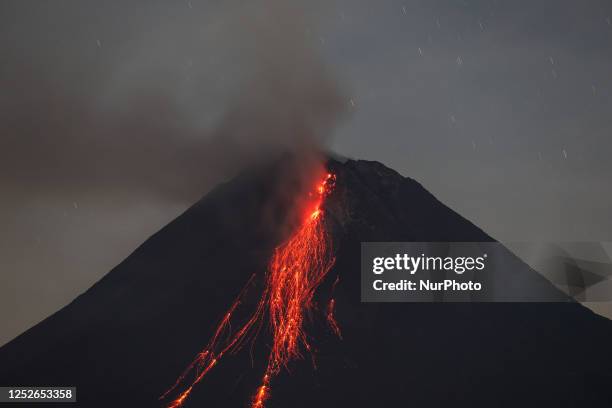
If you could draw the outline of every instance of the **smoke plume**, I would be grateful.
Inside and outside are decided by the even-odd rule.
[[[84,10],[76,5],[36,5],[30,10],[6,10],[15,14],[15,21],[31,18],[43,26],[36,36],[16,24],[5,28],[4,42],[9,51],[8,65],[2,68],[3,86],[0,157],[3,189],[27,190],[31,194],[52,195],[75,191],[109,194],[126,192],[160,196],[174,200],[193,201],[214,183],[230,175],[239,168],[282,151],[303,151],[324,145],[344,109],[345,101],[333,76],[319,54],[319,38],[316,32],[317,15],[291,2],[264,0],[245,5],[231,2],[215,6],[187,3],[178,7],[165,4],[143,9],[110,9]],[[58,24],[65,24],[69,27],[57,33]]]

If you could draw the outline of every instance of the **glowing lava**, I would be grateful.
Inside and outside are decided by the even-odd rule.
[[[276,248],[269,263],[264,290],[255,311],[236,333],[231,333],[231,319],[237,307],[241,304],[243,296],[255,280],[255,274],[250,278],[219,324],[211,340],[181,375],[173,386],[159,398],[165,398],[182,384],[189,375],[193,372],[193,381],[168,406],[168,408],[179,408],[187,398],[194,388],[225,354],[238,351],[247,340],[255,337],[260,326],[267,312],[272,336],[272,344],[267,364],[260,387],[256,391],[251,403],[251,408],[262,408],[269,397],[271,379],[291,361],[302,357],[302,348],[310,352],[311,347],[304,329],[304,320],[307,311],[313,307],[313,298],[316,290],[333,265],[335,260],[332,252],[330,237],[325,228],[322,206],[323,200],[332,191],[335,181],[335,176],[329,172],[318,182],[313,191],[306,199],[306,211],[302,223],[289,239]],[[327,320],[333,332],[340,336],[340,330],[334,316],[335,300],[331,299],[328,304]]]

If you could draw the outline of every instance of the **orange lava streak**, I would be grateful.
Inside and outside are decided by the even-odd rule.
[[[189,386],[176,397],[172,402],[167,405],[168,408],[179,408],[188,397],[196,384],[200,382],[225,354],[239,349],[248,335],[252,327],[259,321],[263,315],[265,303],[261,299],[256,310],[246,323],[234,334],[230,336],[228,340],[220,344],[221,335],[226,333],[230,334],[230,324],[231,318],[237,308],[241,303],[243,297],[255,278],[255,274],[253,274],[232,304],[217,327],[213,336],[207,345],[196,357],[178,378],[173,386],[164,393],[159,399],[164,399],[185,381],[186,377],[192,372],[194,372],[194,378]]]
[[[300,345],[310,350],[303,325],[306,311],[311,308],[314,292],[333,265],[335,260],[332,254],[330,238],[323,223],[321,204],[325,196],[333,185],[334,179],[333,174],[327,174],[325,179],[316,187],[317,196],[309,215],[300,228],[288,241],[276,248],[270,262],[267,285],[269,298],[268,303],[270,323],[273,334],[273,342],[265,374],[262,383],[253,399],[251,408],[262,408],[268,395],[270,378],[278,373],[282,367],[287,365],[291,360],[302,357]]]
[[[228,352],[237,351],[248,338],[257,322],[261,322],[267,310],[273,338],[272,345],[262,382],[252,400],[251,408],[263,408],[265,401],[269,398],[270,380],[293,359],[302,358],[301,346],[310,351],[304,327],[305,314],[312,306],[315,291],[335,262],[331,248],[331,240],[325,228],[321,206],[325,197],[330,193],[335,181],[333,174],[328,173],[317,185],[309,197],[307,209],[302,225],[298,229],[288,240],[275,249],[269,264],[265,288],[255,311],[243,326],[234,334],[230,334],[230,321],[237,307],[241,304],[243,296],[254,279],[254,274],[249,280],[219,324],[212,339],[206,347],[185,370],[170,389],[159,398],[163,399],[177,388],[191,372],[195,373],[192,383],[169,404],[167,408],[179,408],[188,397],[194,387],[217,363]],[[339,329],[333,315],[333,298],[328,307],[328,321],[334,331],[339,335]]]
[[[328,324],[336,336],[340,339],[342,339],[342,336],[340,328],[335,317],[335,307],[336,303],[333,297],[328,301],[327,314],[327,320]],[[339,280],[339,276],[337,276],[332,286],[332,297]]]
[[[258,389],[256,394],[253,400],[252,408],[263,408],[265,402],[268,397],[269,384],[270,376],[267,374],[263,376],[262,385]]]
[[[273,374],[277,372],[281,365],[285,365],[292,359],[301,357],[299,344],[307,345],[305,334],[303,330],[304,312],[312,306],[312,300],[315,290],[334,263],[334,259],[329,250],[330,246],[329,238],[322,221],[319,201],[310,217],[290,239],[276,249],[270,262],[270,269],[267,286],[270,290],[269,297],[269,315],[274,339],[269,362],[269,371]]]

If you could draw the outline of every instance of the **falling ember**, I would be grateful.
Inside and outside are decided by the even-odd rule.
[[[328,172],[317,184],[306,200],[307,204],[304,218],[301,224],[289,239],[276,248],[269,263],[264,290],[255,311],[236,333],[231,333],[231,319],[248,289],[252,286],[255,275],[250,278],[220,322],[211,340],[181,375],[173,386],[159,398],[164,399],[182,385],[188,376],[193,376],[193,381],[166,407],[171,408],[179,408],[189,396],[196,384],[200,382],[225,354],[238,351],[245,342],[255,337],[267,312],[272,338],[272,344],[263,378],[251,401],[251,408],[262,408],[270,395],[270,380],[292,361],[302,357],[302,349],[311,350],[304,328],[305,313],[313,307],[313,298],[316,290],[334,264],[335,259],[332,252],[330,237],[325,228],[322,206],[323,201],[332,190],[335,183],[335,176]],[[340,337],[340,330],[334,316],[335,301],[332,297],[328,304],[327,321],[333,331]],[[332,292],[338,282],[337,278],[332,288]]]

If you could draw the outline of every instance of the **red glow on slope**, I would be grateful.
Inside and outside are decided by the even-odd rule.
[[[330,251],[331,243],[321,217],[322,211],[320,207],[327,190],[333,183],[333,174],[327,174],[325,178],[316,188],[317,195],[310,210],[310,216],[290,239],[280,246],[276,248],[270,262],[267,286],[269,292],[268,308],[270,323],[273,333],[273,343],[262,384],[254,398],[252,408],[262,408],[269,386],[269,380],[292,360],[302,357],[300,344],[309,350],[310,346],[303,328],[305,310],[311,309],[314,292],[333,265],[334,259]]]
[[[205,348],[179,377],[174,385],[159,398],[165,398],[184,382],[187,376],[193,372],[194,378],[189,386],[185,389],[169,404],[167,408],[180,408],[193,389],[227,352],[236,352],[249,337],[258,334],[252,330],[255,325],[260,325],[267,310],[273,340],[266,369],[260,386],[253,397],[251,408],[263,408],[270,393],[270,380],[292,361],[302,357],[302,345],[307,351],[311,350],[304,328],[305,313],[312,308],[315,291],[335,262],[331,248],[331,240],[325,228],[322,206],[323,200],[333,189],[335,182],[335,176],[328,172],[318,183],[305,201],[305,216],[300,226],[289,239],[275,249],[269,264],[264,291],[255,311],[242,327],[235,333],[231,333],[230,322],[246,291],[253,282],[255,275],[251,277],[219,324],[213,337]],[[340,337],[340,332],[333,313],[335,300],[331,299],[328,308],[327,320],[333,331]]]

